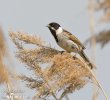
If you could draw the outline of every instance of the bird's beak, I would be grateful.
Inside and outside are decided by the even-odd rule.
[[[49,28],[51,26],[49,25],[45,26]]]

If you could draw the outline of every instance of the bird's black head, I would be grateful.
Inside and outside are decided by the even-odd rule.
[[[51,29],[56,30],[60,27],[61,27],[58,23],[52,22],[53,23],[49,23],[48,25]]]
[[[59,28],[60,27],[61,27],[58,23],[52,22],[53,23],[49,23],[47,26],[54,37],[57,42],[58,42],[57,36],[56,33]]]

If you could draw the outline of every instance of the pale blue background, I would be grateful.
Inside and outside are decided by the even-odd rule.
[[[54,21],[60,23],[63,27],[76,35],[82,42],[90,36],[91,34],[89,30],[89,19],[88,12],[87,8],[88,0],[0,0],[0,24],[3,28],[5,33],[7,43],[9,46],[10,51],[12,55],[12,59],[14,59],[14,55],[15,47],[10,40],[8,34],[8,32],[10,28],[14,30],[15,31],[22,31],[30,33],[36,34],[43,38],[46,42],[51,44],[51,46],[57,48],[55,49],[60,49],[57,45],[49,31],[45,26],[49,23]],[[109,76],[110,70],[110,60],[109,62],[110,56],[110,52],[109,54],[110,48],[110,44],[108,44],[104,49],[100,50],[100,46],[97,46],[96,51],[96,62],[98,67],[97,70],[97,76],[100,82],[109,96],[110,98],[110,80]],[[84,87],[84,88],[69,95],[70,100],[92,100],[92,86],[93,85],[89,84]],[[16,61],[15,63],[14,61],[14,66],[16,66],[15,71],[18,72],[26,73],[30,73],[30,72],[23,68],[23,66]],[[101,25],[97,24],[96,25],[95,31],[103,30],[105,28]],[[1,100],[3,99],[2,96],[4,92],[3,91],[4,86],[1,86],[0,89],[1,93],[0,91]],[[89,46],[86,46],[87,50],[86,51],[89,56],[91,54]],[[99,100],[105,100],[105,99],[101,92],[100,93]],[[29,92],[29,89],[25,89],[27,90],[26,93],[33,96],[33,92]],[[96,18],[99,17],[99,14],[96,14]]]

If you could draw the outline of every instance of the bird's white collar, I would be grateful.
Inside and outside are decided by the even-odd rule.
[[[60,27],[56,30],[56,34],[59,34],[63,32],[63,31],[62,27]]]

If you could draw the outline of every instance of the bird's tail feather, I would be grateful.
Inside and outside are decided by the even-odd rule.
[[[79,53],[82,58],[88,63],[91,69],[94,68],[95,68],[95,64],[94,66],[89,59],[84,52],[85,51],[82,51]]]

